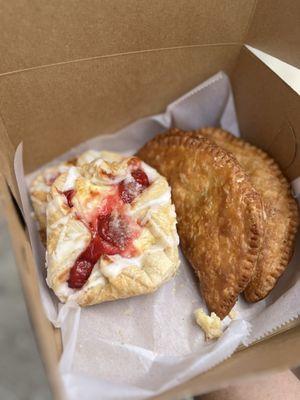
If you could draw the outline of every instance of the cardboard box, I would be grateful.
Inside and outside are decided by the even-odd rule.
[[[20,141],[24,141],[25,171],[29,172],[89,137],[113,131],[141,117],[161,112],[168,103],[218,71],[223,70],[231,77],[241,132],[245,138],[269,152],[279,163],[290,181],[300,173],[300,103],[299,96],[245,47],[244,43],[257,47],[296,66],[300,67],[300,24],[297,20],[300,10],[299,1],[282,2],[278,0],[235,0],[224,2],[216,0],[178,0],[150,1],[145,0],[82,2],[41,1],[4,3],[0,19],[3,34],[0,40],[0,125],[1,197],[3,201],[29,313],[49,381],[55,398],[61,398],[61,385],[57,367],[61,349],[60,334],[45,317],[37,284],[35,267],[28,237],[19,207],[19,197],[13,172],[13,159],[15,150]],[[225,362],[206,373],[162,395],[160,399],[174,399],[218,388],[227,383],[268,370],[294,366],[300,363],[300,326],[294,323],[260,343],[238,352]]]

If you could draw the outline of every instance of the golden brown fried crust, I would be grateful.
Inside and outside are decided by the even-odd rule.
[[[159,135],[149,142],[138,152],[138,156],[154,167],[169,180],[172,190],[172,194],[177,213],[179,234],[183,251],[195,270],[200,282],[201,291],[209,309],[222,318],[226,316],[234,305],[238,296],[248,284],[253,274],[258,257],[262,236],[262,203],[259,195],[240,166],[233,157],[207,139],[175,135],[171,133]]]
[[[253,302],[258,301],[266,297],[276,284],[278,280],[286,268],[293,254],[295,238],[299,221],[298,207],[296,202],[292,195],[290,186],[277,164],[267,153],[221,129],[215,128],[205,128],[194,132],[182,132],[178,130],[173,130],[173,134],[179,135],[184,134],[191,136],[202,137],[206,137],[233,154],[249,176],[254,186],[261,195],[263,200],[265,216],[265,233],[255,273],[244,293],[246,300]]]

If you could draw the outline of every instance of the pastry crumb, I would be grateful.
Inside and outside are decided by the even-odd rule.
[[[223,333],[221,320],[213,311],[210,316],[206,314],[205,313],[202,308],[199,308],[195,310],[194,315],[197,323],[203,331],[204,331],[206,340],[214,339],[219,338],[222,334]]]
[[[128,308],[124,311],[124,315],[128,316],[132,315],[132,308]]]
[[[232,309],[229,313],[228,316],[233,320],[237,319],[238,316],[237,311]]]

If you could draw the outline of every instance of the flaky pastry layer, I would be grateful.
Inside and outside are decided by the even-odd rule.
[[[140,232],[133,242],[135,253],[133,257],[119,254],[101,256],[95,265],[86,283],[79,289],[69,288],[68,283],[71,269],[78,258],[91,242],[91,233],[88,226],[92,224],[94,212],[100,205],[105,203],[107,196],[115,197],[116,193],[115,186],[130,178],[128,166],[132,157],[126,158],[115,153],[106,152],[105,155],[88,164],[76,167],[71,167],[67,172],[60,175],[52,185],[48,198],[47,211],[47,282],[62,302],[73,301],[82,306],[86,306],[104,302],[153,292],[175,274],[179,265],[178,246],[178,236],[176,230],[176,216],[174,207],[171,202],[170,187],[165,179],[154,170],[142,162],[141,167],[148,177],[151,184],[130,203],[122,205],[122,211],[128,220],[128,225],[133,224]],[[72,191],[72,206],[68,205],[64,193]]]

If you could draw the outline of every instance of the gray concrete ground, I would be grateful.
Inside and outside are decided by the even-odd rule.
[[[29,322],[20,283],[12,253],[4,219],[0,208],[0,320],[0,400],[46,400],[51,399],[50,393]]]

